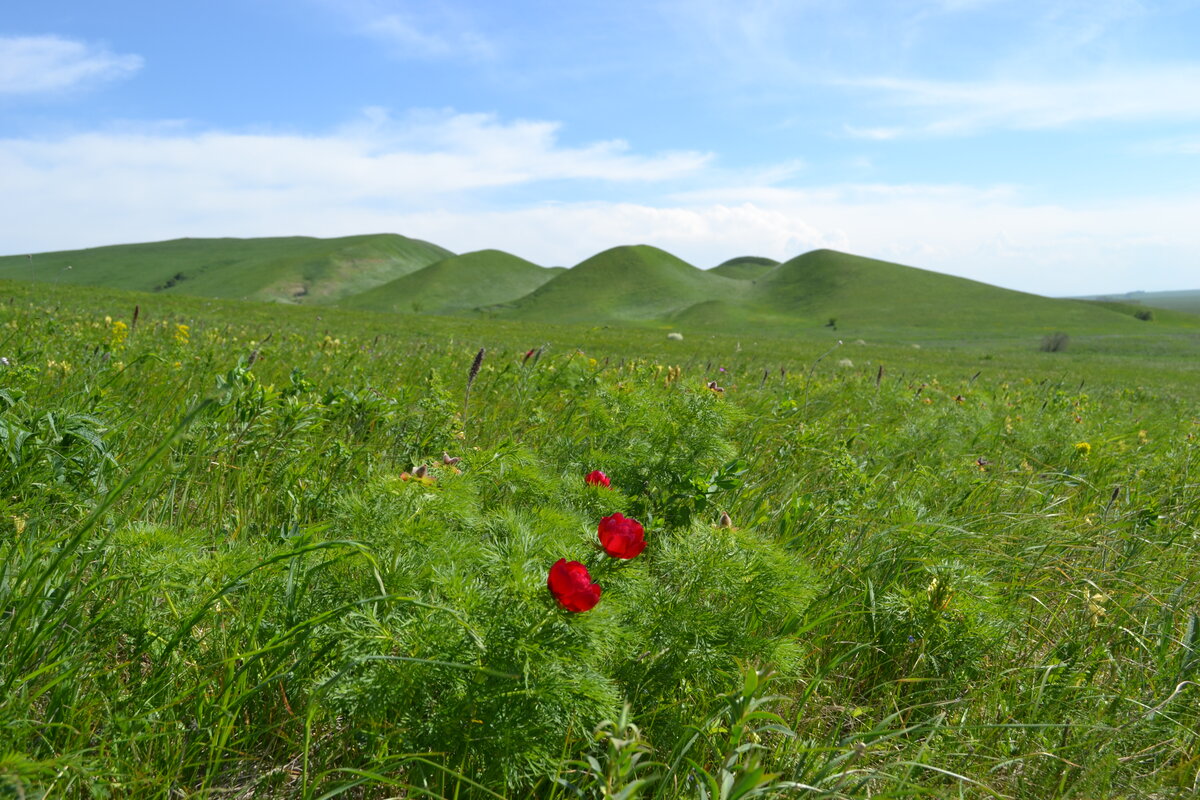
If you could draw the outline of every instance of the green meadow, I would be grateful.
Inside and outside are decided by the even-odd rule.
[[[183,295],[386,312],[549,324],[593,325],[691,330],[701,334],[806,336],[823,325],[852,337],[978,339],[1055,333],[1143,336],[1150,320],[1161,328],[1200,330],[1200,318],[1188,292],[1168,293],[1175,301],[1152,309],[1138,301],[1051,299],[926,270],[830,250],[815,250],[782,263],[748,255],[705,270],[651,245],[618,246],[597,254],[570,268],[541,266],[494,248],[460,255],[435,244],[390,233],[336,238],[185,239],[29,255],[0,256],[0,279],[150,292],[165,296]]]
[[[787,261],[739,258],[707,273],[653,247],[614,248],[569,270],[549,270],[497,251],[458,255],[419,240],[380,236],[338,240],[193,240],[0,260],[0,795],[33,798],[1000,798],[1195,797],[1200,778],[1200,317],[1167,309],[1141,320],[1137,305],[1046,299],[826,250]],[[589,611],[568,611],[546,583],[559,559],[581,563],[601,592]],[[617,512],[641,522],[646,548],[629,560],[608,556],[596,535],[601,520]],[[584,481],[599,469],[610,487]]]

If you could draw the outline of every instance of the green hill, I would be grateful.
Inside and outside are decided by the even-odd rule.
[[[340,302],[343,307],[392,312],[410,312],[443,314],[468,311],[484,306],[506,303],[523,297],[564,271],[562,267],[547,269],[502,251],[489,249],[450,257]]]
[[[387,282],[454,254],[432,243],[392,234],[378,234],[326,239],[301,237],[238,239],[183,239],[37,254],[30,260],[26,255],[0,257],[0,278],[241,299],[327,304]]]
[[[780,323],[819,325],[834,319],[839,328],[858,330],[881,329],[938,330],[973,332],[1009,330],[1097,330],[1111,328],[1134,330],[1145,322],[1092,304],[1070,300],[1058,300],[992,286],[972,280],[830,250],[816,250],[787,261],[757,280],[742,302],[748,310],[769,312]]]
[[[1200,290],[1184,290],[1180,291],[1150,292],[1138,291],[1117,295],[1092,296],[1084,299],[1126,303],[1158,309],[1164,309],[1195,314],[1200,314]]]
[[[660,249],[645,245],[614,247],[594,256],[555,277],[525,297],[513,303],[493,308],[497,315],[510,318],[545,322],[616,323],[638,323],[664,320],[672,314],[704,301],[740,295],[745,288],[742,282],[701,270]]]
[[[730,259],[713,268],[710,272],[726,277],[743,280],[753,280],[764,275],[779,265],[778,261],[764,257],[744,256]]]
[[[390,234],[338,238],[187,239],[0,258],[0,278],[176,294],[344,307],[355,310],[468,316],[482,311],[499,319],[553,323],[671,326],[699,332],[791,334],[836,327],[837,335],[898,341],[986,337],[995,334],[1150,334],[1163,326],[1200,331],[1200,315],[1156,309],[1152,320],[1137,319],[1143,305],[1041,297],[912,267],[828,250],[811,251],[783,263],[752,256],[737,257],[704,271],[658,248],[643,245],[614,247],[569,268],[546,269],[496,249],[458,255],[431,243]]]

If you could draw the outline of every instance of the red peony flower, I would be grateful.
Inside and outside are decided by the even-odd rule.
[[[598,485],[606,488],[610,488],[610,480],[604,472],[598,470],[594,470],[585,476],[585,482],[589,485]]]
[[[599,538],[602,546],[609,556],[621,559],[632,559],[641,553],[646,545],[643,526],[634,519],[625,517],[618,512],[600,520],[598,531]]]
[[[547,585],[555,600],[566,610],[577,613],[590,610],[598,603],[602,590],[600,586],[593,582],[585,566],[579,562],[560,559],[549,570]]]

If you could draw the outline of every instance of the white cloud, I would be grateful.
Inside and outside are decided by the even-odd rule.
[[[461,207],[485,203],[489,190],[560,181],[648,184],[691,176],[708,164],[712,156],[694,151],[638,155],[623,141],[601,141],[574,147],[557,142],[558,124],[540,121],[503,122],[490,115],[429,112],[395,120],[375,109],[362,120],[323,136],[215,131],[190,133],[173,126],[82,133],[59,138],[0,140],[0,169],[6,191],[0,194],[0,217],[6,220],[3,250],[43,250],[121,240],[136,240],[189,234],[255,235],[271,231],[330,233],[326,219],[342,221],[341,231],[371,229],[367,221],[428,208]]]
[[[990,80],[980,81],[950,81],[877,78],[841,82],[846,86],[872,91],[888,106],[909,112],[911,120],[900,126],[845,127],[848,133],[866,138],[883,138],[877,134],[884,132],[889,138],[902,134],[951,135],[972,133],[984,129],[1043,129],[1097,121],[1194,119],[1200,117],[1200,65],[1184,65],[1146,70],[1097,75],[1071,80],[1045,81]]]
[[[503,122],[487,115],[428,113],[396,121],[379,111],[326,136],[222,132],[189,133],[176,127],[83,134],[48,140],[0,139],[0,175],[5,175],[0,214],[6,223],[0,252],[11,254],[190,236],[342,235],[390,231],[435,241],[458,252],[495,246],[547,265],[570,265],[616,244],[648,243],[668,250],[706,268],[733,256],[752,254],[784,259],[816,247],[830,247],[1050,295],[1193,287],[1200,248],[1200,194],[1155,198],[1123,198],[1119,203],[1078,207],[1030,203],[1011,186],[852,184],[789,188],[768,183],[780,175],[794,175],[796,164],[737,175],[711,165],[709,156],[693,153],[641,155],[619,141],[571,147],[558,144],[556,124],[536,121]],[[580,179],[624,187],[627,202],[506,202],[488,189]],[[711,188],[656,197],[646,189],[676,186],[684,178]]]
[[[1133,148],[1138,152],[1158,154],[1200,155],[1200,136],[1185,136],[1156,140],[1142,144]]]
[[[450,3],[417,3],[404,0],[311,0],[331,13],[354,32],[382,44],[392,56],[402,59],[459,59],[490,60],[500,51],[495,41],[461,8]]]
[[[895,139],[905,134],[905,129],[897,127],[877,127],[861,128],[846,124],[843,128],[847,135],[853,138],[863,139],[875,141],[886,141]]]
[[[693,173],[709,162],[709,154],[677,152],[651,156],[636,155],[623,141],[604,141],[573,148],[557,143],[558,124],[538,121],[501,122],[489,114],[425,113],[396,122],[376,110],[363,121],[324,136],[223,132],[186,133],[165,129],[87,133],[47,140],[16,139],[0,140],[0,168],[10,193],[22,191],[37,195],[94,191],[182,207],[207,197],[236,199],[251,193],[316,192],[328,203],[382,203],[396,207],[421,206],[440,195],[554,180],[585,179],[640,182],[665,180]]]
[[[34,94],[60,91],[86,84],[128,77],[140,69],[144,61],[140,56],[114,54],[102,47],[55,36],[38,36],[14,37],[0,37],[0,94]]]
[[[459,57],[489,58],[495,54],[495,47],[488,37],[474,30],[459,30],[439,31],[432,27],[422,27],[409,15],[394,13],[373,18],[363,23],[363,32],[390,45],[393,53],[399,56],[428,58]]]

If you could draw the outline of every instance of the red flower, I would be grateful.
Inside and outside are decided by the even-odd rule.
[[[610,488],[610,480],[604,472],[598,470],[594,470],[585,476],[585,482],[589,485],[598,485],[606,488]]]
[[[597,584],[592,582],[590,574],[584,565],[576,561],[568,561],[561,559],[550,568],[547,583],[548,587],[557,602],[565,609],[572,612],[584,612],[593,608],[600,599],[602,588]]]
[[[602,519],[599,524],[598,533],[601,545],[609,556],[621,559],[632,559],[643,551],[646,545],[643,526],[634,519],[625,517],[619,512]]]

